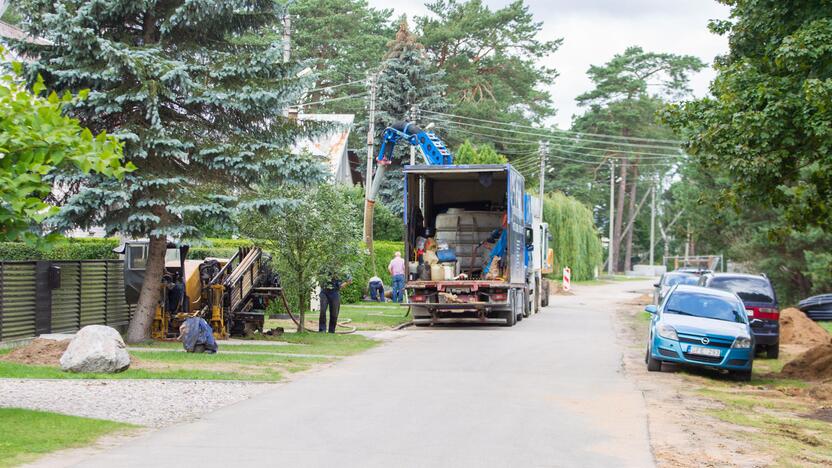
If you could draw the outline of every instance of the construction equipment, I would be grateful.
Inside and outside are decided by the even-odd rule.
[[[398,122],[386,128],[382,136],[382,142],[377,160],[379,164],[385,165],[390,164],[393,151],[396,145],[403,140],[409,144],[418,147],[428,165],[446,165],[453,164],[453,157],[442,140],[433,132],[429,130],[423,130],[411,122]]]
[[[165,271],[160,281],[160,298],[151,328],[151,334],[154,339],[164,339],[175,338],[179,333],[179,326],[189,317],[203,317],[210,325],[216,339],[225,339],[231,336],[245,336],[257,330],[262,332],[265,319],[265,310],[271,300],[281,297],[284,307],[288,307],[278,276],[268,267],[263,251],[257,247],[241,247],[231,259],[186,260],[188,246],[178,246],[169,243],[166,256]],[[127,301],[134,304],[138,301],[138,293],[145,278],[148,245],[147,241],[129,241],[115,251],[125,255],[125,284]]]

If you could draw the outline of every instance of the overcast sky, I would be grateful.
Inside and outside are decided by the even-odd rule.
[[[564,38],[564,42],[561,48],[546,61],[546,65],[555,67],[560,74],[550,88],[558,113],[554,122],[561,128],[569,128],[573,114],[582,112],[575,103],[574,98],[592,87],[585,73],[591,64],[603,64],[630,45],[638,45],[649,51],[696,55],[711,65],[714,57],[727,51],[727,39],[711,34],[707,29],[708,19],[727,18],[728,8],[711,0],[526,0],[536,20],[543,22],[542,39]],[[378,8],[393,8],[397,14],[406,13],[409,18],[428,13],[419,0],[407,2],[399,0],[368,0],[371,5]],[[692,78],[692,87],[696,96],[703,96],[714,73],[710,67]],[[484,0],[493,10],[509,4],[509,0]]]

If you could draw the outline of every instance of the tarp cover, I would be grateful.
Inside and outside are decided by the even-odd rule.
[[[198,345],[203,345],[206,351],[215,352],[219,349],[213,336],[212,329],[208,323],[203,318],[197,317],[189,317],[184,324],[184,328],[183,345],[186,351],[193,353]]]

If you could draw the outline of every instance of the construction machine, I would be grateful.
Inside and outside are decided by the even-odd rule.
[[[216,339],[225,339],[231,336],[245,336],[257,330],[263,331],[265,319],[265,310],[271,300],[281,298],[284,307],[288,307],[278,276],[272,272],[267,263],[265,253],[258,247],[242,247],[230,259],[208,258],[204,260],[187,260],[188,246],[168,243],[164,273],[159,279],[160,297],[153,320],[151,334],[154,339],[170,339],[178,336],[180,326],[187,318],[196,316],[204,318],[210,325]],[[145,277],[148,249],[148,241],[129,241],[114,251],[124,255],[124,268],[125,288],[128,304],[136,304]]]

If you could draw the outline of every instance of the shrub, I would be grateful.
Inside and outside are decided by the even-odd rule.
[[[591,210],[580,202],[559,192],[545,195],[544,206],[544,221],[548,223],[552,238],[551,247],[554,252],[554,275],[559,277],[563,268],[568,266],[571,270],[573,280],[584,280],[593,279],[595,268],[602,263],[602,249]]]
[[[117,238],[64,238],[58,240],[50,246],[38,247],[18,242],[0,242],[0,260],[13,261],[42,260],[82,260],[117,259],[118,255],[112,251],[121,243]]]
[[[367,291],[367,285],[370,277],[374,276],[373,263],[375,263],[375,274],[380,277],[386,286],[392,285],[392,278],[387,269],[389,263],[396,251],[403,251],[403,242],[381,241],[374,241],[374,258],[371,258],[369,254],[364,253],[358,267],[353,274],[353,282],[342,290],[342,303],[353,303],[358,302],[363,298]]]

